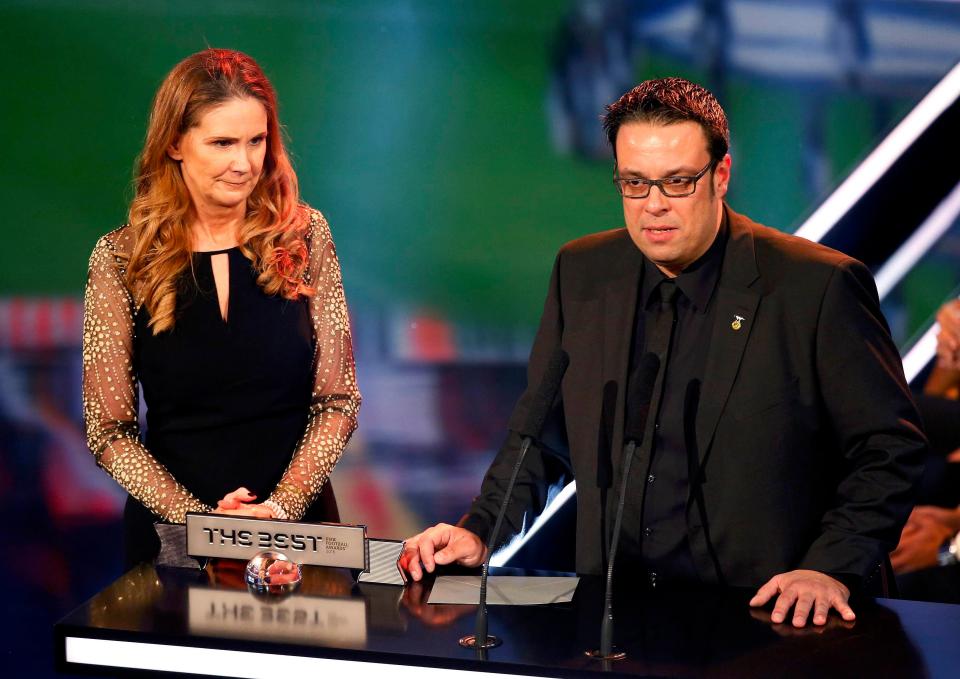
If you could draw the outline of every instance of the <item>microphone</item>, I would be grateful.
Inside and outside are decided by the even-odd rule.
[[[540,436],[545,422],[550,413],[555,399],[560,389],[562,379],[569,364],[569,357],[565,351],[558,347],[552,353],[526,416],[517,432],[525,439],[535,439]]]
[[[611,487],[613,473],[611,451],[611,436],[618,392],[618,384],[612,380],[605,383],[603,390],[600,423],[598,437],[597,486],[602,489],[607,489]]]
[[[608,545],[607,506],[607,496],[613,480],[612,450],[612,435],[618,391],[618,382],[610,380],[604,384],[597,447],[597,484],[600,494],[600,510],[602,550],[605,558]]]
[[[551,411],[560,387],[563,376],[569,364],[569,357],[563,349],[557,347],[552,354],[529,407],[526,416],[517,432],[522,438],[518,456],[508,483],[505,494],[492,531],[487,540],[487,554],[482,566],[479,606],[475,623],[475,633],[459,639],[459,645],[479,650],[494,647],[502,643],[499,639],[487,633],[487,612],[486,605],[489,564],[512,494],[514,486],[525,457],[533,441],[540,436],[545,422]]]
[[[601,660],[615,660],[624,658],[626,653],[613,651],[613,630],[612,587],[615,559],[618,547],[630,469],[636,448],[643,443],[644,434],[651,407],[652,398],[660,367],[660,359],[655,353],[649,352],[642,356],[629,382],[624,434],[624,460],[619,498],[607,566],[604,611],[601,626],[601,641],[599,650],[587,651],[587,655]]]

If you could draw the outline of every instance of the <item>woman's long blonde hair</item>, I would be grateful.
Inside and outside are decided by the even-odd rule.
[[[255,60],[240,52],[221,49],[206,49],[183,60],[168,74],[155,95],[143,150],[139,156],[135,182],[135,194],[128,213],[134,244],[126,265],[127,281],[138,302],[146,307],[154,335],[174,327],[178,279],[191,265],[192,240],[188,224],[192,202],[178,163],[168,155],[168,149],[210,109],[234,98],[254,98],[264,106],[267,116],[267,147],[261,177],[247,201],[246,219],[238,234],[238,244],[259,273],[257,283],[268,294],[294,299],[314,293],[303,281],[308,256],[305,234],[308,227],[305,210],[299,209],[297,178],[283,145],[275,91]]]

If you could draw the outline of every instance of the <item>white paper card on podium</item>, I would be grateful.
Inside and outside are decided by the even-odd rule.
[[[490,576],[487,583],[487,604],[492,605],[540,605],[558,603],[566,603],[571,601],[579,581],[579,577],[551,577]],[[480,576],[440,576],[434,583],[428,602],[432,604],[479,604]]]

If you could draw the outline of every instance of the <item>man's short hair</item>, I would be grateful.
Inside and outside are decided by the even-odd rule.
[[[729,130],[726,115],[714,95],[702,86],[679,77],[671,77],[645,81],[623,95],[614,103],[606,107],[607,112],[603,117],[603,128],[616,156],[616,136],[622,124],[633,122],[647,122],[664,125],[687,121],[698,122],[706,135],[710,157],[715,162],[721,160],[727,153],[729,146]]]

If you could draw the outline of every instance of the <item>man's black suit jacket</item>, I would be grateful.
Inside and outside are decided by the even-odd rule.
[[[699,471],[691,485],[686,511],[688,539],[701,580],[756,587],[777,573],[802,568],[864,579],[895,545],[911,505],[911,490],[921,471],[926,442],[903,373],[900,358],[881,313],[874,280],[863,264],[834,250],[761,226],[727,208],[730,231],[714,301],[717,307],[695,426]],[[645,260],[623,228],[579,238],[560,249],[528,367],[528,386],[511,417],[511,433],[484,478],[481,490],[462,525],[487,539],[518,452],[518,429],[555,347],[563,347],[571,360],[543,444],[530,450],[507,515],[507,532],[517,533],[541,511],[549,488],[567,468],[577,482],[576,566],[579,573],[599,573],[604,562],[600,494],[597,487],[598,434],[603,387],[610,380],[619,386],[613,433],[614,489],[619,489],[625,390],[639,283]]]

